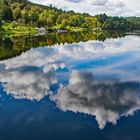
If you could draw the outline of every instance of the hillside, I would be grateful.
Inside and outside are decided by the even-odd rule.
[[[54,7],[41,5],[29,2],[28,0],[1,0],[0,3],[0,20],[1,30],[8,33],[16,34],[22,30],[25,34],[28,33],[34,33],[36,32],[35,27],[44,27],[47,29],[45,30],[53,31],[59,29],[64,29],[77,31],[86,30],[92,30],[96,31],[105,30],[133,30],[140,29],[140,18],[133,17],[129,18],[117,17],[110,17],[105,14],[102,14],[94,16],[90,16],[90,15],[86,13],[80,14],[82,13],[76,13],[73,11],[63,11],[62,9],[58,9]]]
[[[139,30],[140,28],[140,17],[136,17],[132,16],[134,17],[127,17],[126,20],[131,23],[132,26],[132,30],[134,27],[135,30]]]

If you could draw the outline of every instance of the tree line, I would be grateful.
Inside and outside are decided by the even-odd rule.
[[[103,14],[92,16],[87,13],[82,13],[84,14],[78,13],[73,12],[75,11],[65,11],[61,9],[56,8],[51,5],[49,6],[45,6],[37,4],[32,3],[27,0],[1,0],[0,3],[0,26],[2,23],[2,21],[12,23],[13,27],[20,23],[23,24],[32,26],[37,27],[42,27],[42,26],[48,29],[62,29],[79,28],[92,29],[96,30],[100,29],[115,30],[131,30],[140,29],[140,18],[137,19],[136,17],[130,18],[116,17],[112,17],[108,16],[105,14]]]

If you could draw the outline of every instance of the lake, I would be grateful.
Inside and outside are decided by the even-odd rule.
[[[55,33],[44,36],[32,36],[5,38],[0,37],[0,140],[79,140],[131,140],[136,140],[140,139],[140,84],[140,35],[133,33],[109,33],[107,32],[99,34],[82,32],[80,33],[65,33],[57,34]]]

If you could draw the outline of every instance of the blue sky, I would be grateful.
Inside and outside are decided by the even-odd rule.
[[[92,15],[103,13],[105,13],[112,16],[140,16],[140,0],[30,0],[30,1],[41,4],[48,5],[52,4],[53,6],[64,9],[65,10],[73,10],[77,12],[84,12],[88,13]]]

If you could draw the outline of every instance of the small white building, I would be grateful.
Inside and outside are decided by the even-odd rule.
[[[46,33],[46,29],[43,27],[39,28],[38,29],[38,35],[45,35]]]

